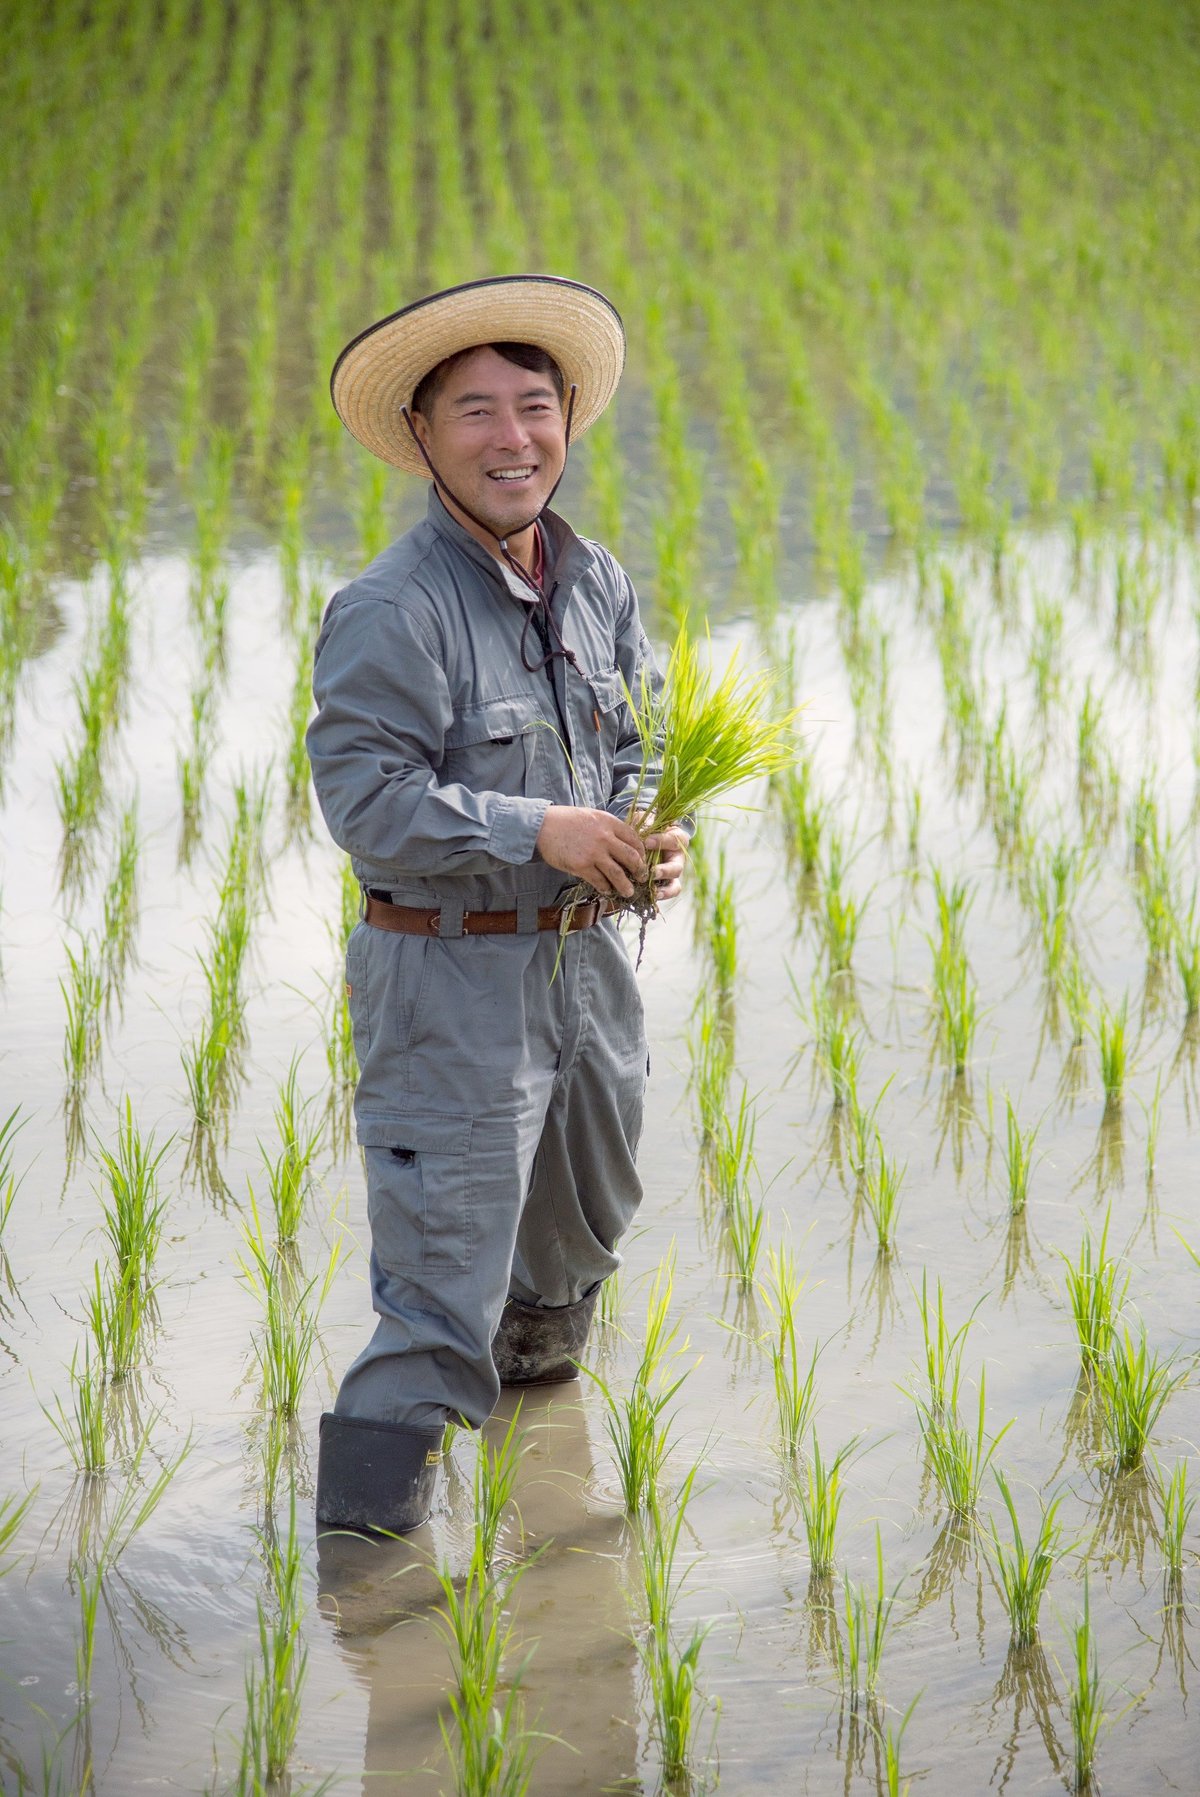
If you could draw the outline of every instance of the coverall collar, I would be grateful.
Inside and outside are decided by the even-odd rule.
[[[547,508],[539,517],[545,538],[546,552],[545,578],[565,598],[583,571],[593,563],[592,553],[563,518]],[[507,575],[504,566],[449,511],[441,499],[435,486],[430,486],[427,517],[432,527],[456,545],[478,565],[486,570],[507,591],[515,591],[515,581]]]

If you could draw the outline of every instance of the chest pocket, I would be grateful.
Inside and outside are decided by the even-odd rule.
[[[493,791],[509,796],[545,796],[545,741],[550,729],[529,698],[497,699],[472,708],[458,716],[444,738],[444,758],[440,776],[441,784],[459,783],[474,791]]]
[[[614,764],[618,739],[622,731],[632,732],[633,726],[624,683],[620,671],[613,669],[587,675],[587,682],[575,680],[578,707],[584,714],[579,721],[580,740],[597,744],[597,783],[592,802],[604,807],[611,796]]]

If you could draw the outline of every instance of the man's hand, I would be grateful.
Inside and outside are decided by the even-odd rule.
[[[605,811],[580,807],[551,805],[547,810],[535,844],[544,862],[593,886],[598,892],[627,898],[633,895],[634,882],[646,879],[647,867],[642,841],[629,824]],[[651,845],[676,833],[667,831],[662,838],[650,838]]]
[[[658,859],[654,866],[653,878],[656,901],[661,904],[676,897],[680,893],[687,854],[688,839],[684,831],[675,826],[662,832],[650,835],[643,841],[647,851],[658,851]]]

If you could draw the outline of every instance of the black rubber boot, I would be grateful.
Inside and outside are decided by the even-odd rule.
[[[327,1413],[321,1417],[316,1506],[317,1523],[327,1526],[402,1534],[415,1528],[429,1518],[444,1430],[416,1429]]]
[[[572,1305],[550,1308],[527,1305],[512,1297],[507,1300],[492,1347],[493,1360],[502,1386],[539,1385],[561,1383],[578,1377],[576,1363],[584,1353],[599,1286]]]

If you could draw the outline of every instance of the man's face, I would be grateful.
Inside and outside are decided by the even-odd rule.
[[[432,417],[414,414],[414,426],[430,458],[451,491],[501,539],[540,513],[565,465],[566,451],[564,414],[551,377],[513,365],[486,346],[466,357],[450,371],[432,404]]]

